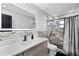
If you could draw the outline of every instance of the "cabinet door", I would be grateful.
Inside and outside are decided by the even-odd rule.
[[[47,43],[44,43],[44,45],[39,47],[42,48],[38,50],[40,51],[38,51],[33,55],[36,56],[48,56],[48,52]]]

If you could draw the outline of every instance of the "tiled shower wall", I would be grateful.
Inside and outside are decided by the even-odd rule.
[[[56,45],[60,48],[64,47],[63,46],[64,35],[63,31],[59,31],[58,29],[56,30],[57,29],[50,31],[38,31],[39,35],[37,36],[41,37],[48,38],[50,43]],[[60,30],[61,30],[61,29],[60,28]]]

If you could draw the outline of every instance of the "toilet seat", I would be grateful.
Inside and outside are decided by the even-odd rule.
[[[51,50],[57,50],[57,46],[56,46],[52,44],[48,43],[48,48]]]

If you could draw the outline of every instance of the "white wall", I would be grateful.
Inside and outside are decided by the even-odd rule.
[[[6,9],[2,9],[1,13],[2,12],[4,14],[11,15],[12,17],[12,28],[15,29],[34,29],[33,25],[32,27],[33,19],[33,18],[26,16],[28,15],[25,16],[12,11]]]

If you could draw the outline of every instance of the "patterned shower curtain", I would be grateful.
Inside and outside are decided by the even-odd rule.
[[[78,27],[79,23],[79,19],[78,15],[74,16],[73,16],[65,18],[65,25],[63,26],[65,26],[64,30],[65,28],[64,33],[64,41],[63,46],[64,44],[63,48],[67,55],[72,56],[78,56],[79,54],[79,25]]]

